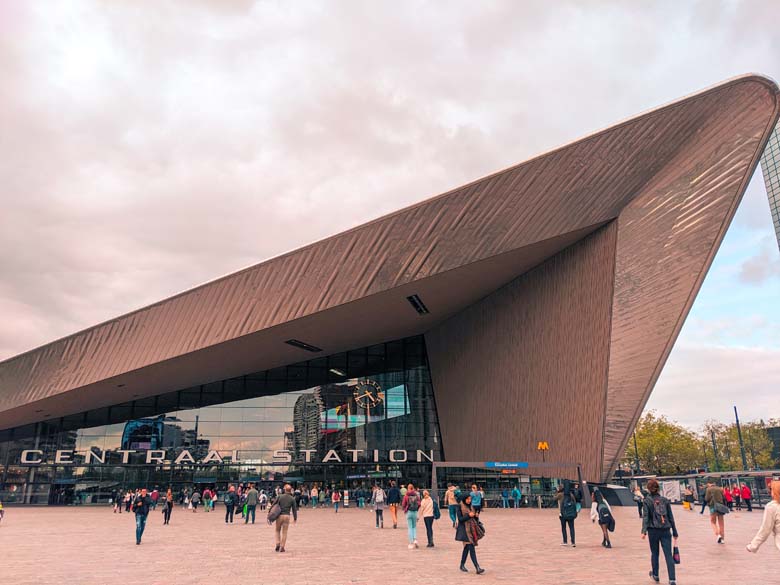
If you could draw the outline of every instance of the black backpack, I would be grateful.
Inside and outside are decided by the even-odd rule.
[[[574,520],[577,516],[576,501],[574,496],[571,494],[568,496],[564,496],[561,508],[561,517],[566,520]]]
[[[598,505],[597,508],[599,519],[602,524],[609,524],[612,519],[612,515],[607,505],[604,503]]]
[[[668,501],[663,497],[659,495],[649,496],[645,501],[648,514],[648,528],[665,529],[670,528],[670,525],[668,517],[669,513],[668,508]]]
[[[417,511],[419,508],[419,504],[420,502],[418,494],[416,493],[407,496],[407,509],[410,511]]]

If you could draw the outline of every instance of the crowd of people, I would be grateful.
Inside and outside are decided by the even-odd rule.
[[[157,487],[149,493],[146,488],[118,493],[114,499],[113,513],[133,510],[136,520],[136,544],[140,545],[149,512],[161,505],[164,525],[169,524],[174,507],[178,505],[195,513],[201,505],[206,512],[212,512],[217,501],[225,506],[224,523],[233,523],[235,513],[247,523],[255,523],[257,506],[267,515],[267,521],[275,526],[275,551],[285,553],[289,526],[297,521],[298,511],[303,508],[331,507],[337,514],[341,503],[349,500],[349,492],[334,487],[316,485],[294,488],[289,484],[266,491],[250,484],[229,485],[223,493],[211,487],[182,489],[175,496],[170,488],[163,494]],[[389,510],[392,529],[398,529],[400,514],[406,521],[408,549],[418,549],[418,526],[424,527],[428,548],[434,548],[434,522],[442,517],[438,499],[427,489],[419,490],[413,484],[399,485],[393,480],[386,487],[376,483],[370,490],[353,490],[352,494],[357,508],[373,508],[376,529],[385,529],[385,511]],[[671,501],[662,495],[658,481],[650,479],[643,490],[638,487],[634,492],[641,521],[637,529],[642,539],[647,539],[650,549],[650,579],[660,582],[660,557],[662,552],[670,584],[676,585],[677,541],[679,535]],[[466,562],[470,559],[478,575],[485,572],[477,561],[476,547],[486,531],[480,517],[483,510],[486,493],[475,484],[462,488],[451,483],[440,497],[455,531],[454,539],[462,544],[459,570],[469,572]],[[743,505],[752,512],[751,493],[744,484],[739,489],[738,500],[733,489],[709,481],[701,499],[710,516],[710,522],[718,545],[725,543],[725,516]],[[582,509],[583,489],[575,482],[563,481],[554,497],[558,508],[563,546],[576,547],[575,520]],[[747,546],[747,551],[754,552],[773,534],[776,547],[780,550],[780,480],[771,482],[771,501],[765,508],[761,527],[755,537]],[[599,526],[603,547],[611,550],[616,524],[613,509],[599,489],[591,491],[589,520]],[[693,510],[692,490],[686,489],[683,495],[684,509]],[[501,507],[509,507],[502,495]]]

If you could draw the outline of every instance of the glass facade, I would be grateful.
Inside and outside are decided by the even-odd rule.
[[[761,159],[761,165],[771,211],[774,228],[778,242],[778,246],[780,246],[780,125],[774,129],[771,135]]]
[[[194,387],[0,432],[0,500],[7,503],[54,504],[107,503],[116,491],[143,486],[179,489],[205,483],[223,490],[229,482],[255,482],[270,488],[284,481],[352,488],[393,477],[425,484],[430,481],[429,459],[443,460],[435,405],[423,336],[417,336]]]

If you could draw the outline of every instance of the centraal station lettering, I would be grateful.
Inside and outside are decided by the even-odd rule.
[[[300,450],[302,456],[294,459],[291,450],[274,450],[270,464],[312,463],[404,463],[411,462],[422,463],[426,461],[432,463],[434,459],[434,451],[417,450],[413,452],[401,449],[383,452],[379,450],[347,449],[342,453],[332,449],[320,457],[314,449]],[[181,450],[174,459],[167,459],[167,450],[139,450],[123,449],[112,451],[122,455],[121,465],[130,464],[130,455],[146,453],[142,463],[153,465],[172,464],[176,465],[189,464],[199,464],[203,465],[224,463],[226,459],[233,463],[242,463],[236,450],[224,455],[215,450],[209,451],[206,456],[197,461],[189,449]],[[44,450],[30,449],[21,451],[19,464],[24,465],[38,465],[46,463],[61,465],[78,464],[73,458],[77,455],[83,455],[83,464],[106,464],[106,452],[101,454],[94,451],[56,450],[53,461],[44,461]],[[112,466],[119,462],[111,462]],[[380,455],[387,455],[383,459]]]

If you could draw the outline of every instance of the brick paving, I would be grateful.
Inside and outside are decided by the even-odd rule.
[[[372,511],[350,508],[337,515],[330,509],[303,510],[297,525],[291,525],[286,554],[275,554],[273,531],[259,516],[257,525],[224,525],[223,507],[209,514],[176,508],[169,526],[163,526],[160,510],[151,513],[142,546],[135,546],[133,514],[114,515],[109,508],[6,508],[6,517],[0,524],[0,583],[12,585],[78,584],[219,585],[248,583],[277,584],[373,584],[416,583],[428,585],[470,583],[523,583],[567,585],[601,583],[609,585],[648,583],[649,547],[639,536],[640,525],[634,508],[616,509],[617,531],[612,535],[614,549],[602,549],[600,531],[583,512],[576,521],[578,548],[561,547],[559,524],[555,510],[487,510],[482,517],[488,533],[477,549],[481,565],[488,571],[483,575],[463,574],[458,569],[461,545],[454,541],[454,533],[445,516],[435,525],[435,549],[424,548],[424,526],[420,534],[421,549],[408,551],[405,526],[375,530]],[[762,511],[734,513],[726,518],[727,545],[716,545],[706,516],[675,508],[681,535],[679,544],[682,558],[677,580],[683,585],[727,582],[731,585],[780,583],[780,554],[769,541],[755,556],[743,549],[760,524]]]

